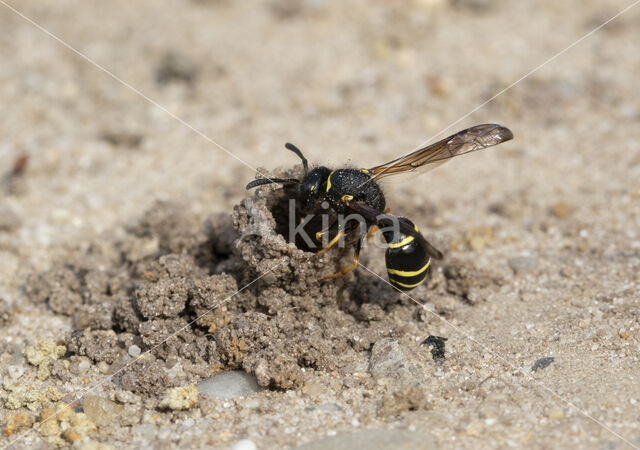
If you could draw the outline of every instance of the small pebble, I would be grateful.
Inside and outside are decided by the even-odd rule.
[[[159,408],[175,410],[186,410],[195,406],[198,401],[198,392],[195,385],[192,385],[177,387],[167,389],[162,399],[158,405]]]
[[[87,371],[90,367],[91,366],[90,362],[86,359],[83,359],[78,365],[79,370],[85,372],[83,371]]]
[[[175,82],[192,83],[195,79],[197,72],[197,67],[185,54],[174,51],[168,51],[156,69],[156,81],[160,84],[166,84],[170,82]]]
[[[570,216],[572,212],[572,207],[568,204],[564,202],[561,201],[552,206],[551,210],[554,216],[561,219],[564,219]]]
[[[377,341],[372,348],[369,360],[369,370],[373,378],[377,380],[387,378],[394,380],[399,385],[411,385],[420,382],[419,374],[425,371],[421,368],[413,353],[415,351],[400,343],[397,339],[389,338],[384,338]]]
[[[128,352],[130,356],[135,357],[139,356],[141,354],[141,350],[140,347],[134,344],[135,345],[131,345],[128,349]]]
[[[231,450],[256,450],[257,448],[254,442],[248,439],[242,439],[231,444],[230,449]]]
[[[15,380],[19,378],[23,375],[25,371],[24,367],[12,365],[11,365],[7,367],[7,372],[10,377]]]
[[[551,419],[556,419],[556,420],[564,418],[564,411],[559,408],[555,408],[550,410],[547,415]]]
[[[304,383],[306,384],[302,387],[302,393],[308,396],[312,397],[316,397],[320,395],[324,392],[324,387],[319,383],[311,381],[311,382]]]
[[[531,368],[532,372],[536,372],[537,370],[546,368],[547,367],[553,362],[554,362],[554,357],[545,357],[537,360]]]
[[[109,363],[108,365],[105,361],[101,361],[97,363],[97,368],[101,373],[106,374],[109,372],[110,368]]]
[[[534,328],[535,324],[534,326],[534,323],[528,323],[524,326],[526,326],[526,329],[530,329]]]
[[[112,398],[123,404],[135,404],[140,402],[140,398],[136,395],[129,391],[117,390]]]
[[[508,264],[511,269],[516,273],[520,273],[529,271],[533,269],[536,265],[537,261],[536,257],[532,256],[518,256],[520,257],[515,257],[508,260]]]
[[[104,426],[110,424],[118,415],[122,413],[124,409],[123,405],[114,402],[105,398],[94,395],[85,395],[82,402],[83,412],[94,422],[99,426]]]
[[[200,393],[206,395],[210,398],[214,399],[231,398],[248,395],[261,390],[255,377],[242,371],[230,371],[215,375],[198,383],[197,388]]]
[[[13,231],[17,229],[21,226],[21,220],[15,212],[8,206],[4,205],[0,205],[0,231],[4,231],[9,232]]]
[[[630,337],[630,332],[627,330],[623,330],[625,331],[621,331],[619,335],[622,339],[628,339],[629,335]]]
[[[344,410],[338,405],[334,403],[324,403],[322,404],[312,405],[308,406],[305,408],[305,412],[321,411],[324,412],[339,412]]]
[[[444,363],[445,359],[445,343],[447,340],[447,338],[438,336],[430,335],[420,345],[428,345],[431,349],[431,353],[432,357],[435,362],[440,364]]]
[[[186,418],[182,423],[183,426],[187,428],[191,427],[194,425],[195,421],[193,418]]]

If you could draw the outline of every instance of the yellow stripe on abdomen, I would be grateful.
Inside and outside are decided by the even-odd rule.
[[[402,247],[410,243],[414,240],[414,236],[408,236],[399,242],[394,244],[389,244],[390,249],[391,248],[397,248]]]
[[[399,242],[394,244],[395,243],[388,244],[390,248],[399,248],[410,243],[414,240],[414,236],[408,236],[403,239],[403,240]],[[418,226],[414,224],[414,228],[416,232],[419,232]]]
[[[425,279],[422,279],[422,280],[414,284],[406,284],[399,282],[395,280],[390,280],[391,283],[399,286],[406,289],[411,289],[416,287],[423,283]]]
[[[429,259],[425,265],[423,267],[416,271],[407,271],[392,269],[387,269],[388,274],[397,275],[403,277],[413,277],[421,274],[427,270],[427,269],[430,265],[431,260]]]

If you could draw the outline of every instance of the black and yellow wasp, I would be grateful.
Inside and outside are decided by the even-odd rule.
[[[432,258],[440,259],[444,256],[425,239],[415,224],[407,218],[390,216],[383,193],[377,181],[384,177],[416,170],[421,167],[441,163],[456,156],[490,147],[512,139],[514,135],[508,128],[496,124],[482,124],[461,131],[442,140],[384,164],[368,169],[356,169],[346,168],[333,170],[322,166],[309,170],[307,160],[296,146],[288,143],[284,146],[298,155],[302,161],[304,172],[302,180],[291,178],[263,178],[254,180],[247,185],[247,189],[271,183],[299,184],[298,195],[304,211],[315,211],[322,202],[327,202],[336,215],[360,214],[366,223],[366,230],[361,230],[356,243],[353,263],[337,273],[324,278],[331,278],[343,275],[357,266],[360,252],[365,238],[379,227],[388,246],[385,257],[390,282],[398,289],[407,291],[419,286],[425,279]],[[316,234],[318,240],[326,233],[333,236],[326,247],[322,248],[317,254],[322,254],[334,246],[345,233],[345,229],[335,221],[330,227]]]

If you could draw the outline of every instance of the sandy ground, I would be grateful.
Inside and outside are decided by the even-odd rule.
[[[128,238],[129,228],[159,199],[176,201],[195,230],[213,213],[230,213],[245,195],[244,186],[260,167],[292,166],[296,159],[282,147],[287,140],[298,144],[316,164],[370,167],[410,151],[626,7],[626,1],[511,2],[422,0],[397,2],[263,1],[74,2],[63,0],[50,5],[34,1],[9,2],[25,15],[140,92],[134,92],[0,4],[0,102],[0,170],[3,175],[0,202],[0,296],[3,300],[1,373],[5,406],[0,412],[5,432],[1,445],[66,445],[73,437],[46,444],[40,432],[27,426],[7,433],[10,417],[22,413],[38,416],[55,395],[38,402],[35,410],[7,407],[7,380],[24,370],[12,383],[36,383],[37,369],[23,359],[22,350],[41,340],[64,340],[74,321],[27,296],[30,276],[74,263],[92,248]],[[384,386],[368,368],[374,347],[350,345],[352,372],[317,368],[299,383],[224,403],[210,402],[183,412],[161,412],[151,398],[121,403],[135,409],[137,420],[97,426],[90,438],[119,447],[226,446],[247,437],[261,448],[295,446],[338,433],[373,428],[426,432],[443,448],[512,447],[619,448],[640,443],[639,329],[640,277],[640,108],[637,99],[640,64],[640,10],[637,6],[446,131],[451,133],[476,123],[497,122],[512,128],[514,141],[488,151],[462,157],[423,176],[386,183],[385,192],[394,211],[413,218],[448,258],[434,269],[434,282],[409,294],[427,310],[397,294],[407,329],[387,334],[422,367],[423,403],[386,409]],[[106,397],[117,388],[92,364],[90,371],[47,377],[36,389],[54,386],[68,400],[75,392],[106,380],[98,393]],[[378,294],[371,273],[360,267],[348,292],[364,305]],[[419,343],[428,335],[447,336],[447,362],[437,366]],[[462,291],[449,288],[455,264],[468,268],[467,281],[479,274],[492,281]],[[363,256],[362,264],[383,275],[383,252],[372,249]],[[11,167],[21,155],[29,155],[25,172],[11,177]],[[545,356],[555,358],[548,367],[532,371],[534,363]]]

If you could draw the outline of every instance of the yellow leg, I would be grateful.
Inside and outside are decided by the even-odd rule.
[[[368,232],[366,236],[366,239],[369,239],[375,235],[379,228],[377,225],[372,225]],[[390,208],[386,208],[384,212],[386,214],[388,214],[390,212]]]
[[[335,224],[335,220],[330,224],[329,223],[328,227],[320,231],[316,232],[315,236],[316,238],[316,240],[320,241],[324,235],[330,231],[331,227]]]
[[[323,280],[327,279],[331,279],[343,276],[352,270],[357,267],[359,260],[359,255],[362,247],[362,243],[364,239],[364,236],[361,236],[356,245],[353,262],[352,264],[346,267],[342,268],[339,272],[326,276],[322,278]]]
[[[337,243],[344,233],[341,229],[332,240],[331,240],[327,246],[315,254],[315,256],[319,256],[329,250]]]
[[[341,269],[341,271],[321,278],[323,280],[336,278],[345,275],[356,267],[357,267],[359,259],[359,254],[354,255],[354,260],[352,264]]]

